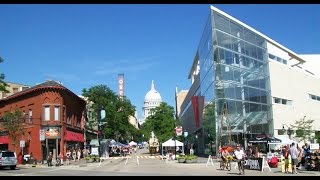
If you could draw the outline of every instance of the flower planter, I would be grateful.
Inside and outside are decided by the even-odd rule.
[[[178,158],[178,162],[181,163],[183,163],[187,160],[184,158]]]
[[[88,159],[86,161],[87,163],[91,163],[95,160],[92,158]]]
[[[186,163],[193,163],[193,159],[186,159]]]

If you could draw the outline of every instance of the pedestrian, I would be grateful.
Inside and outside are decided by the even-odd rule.
[[[52,152],[49,152],[49,154],[47,158],[47,161],[48,167],[52,166],[52,159],[53,157]]]
[[[294,141],[291,146],[289,151],[290,153],[292,165],[292,173],[298,174],[297,169],[297,167],[296,167],[298,164],[298,153],[297,146],[296,148]]]

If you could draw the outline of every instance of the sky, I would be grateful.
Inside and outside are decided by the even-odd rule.
[[[142,108],[145,95],[150,89],[151,81],[154,80],[155,88],[160,94],[163,101],[175,108],[175,87],[179,90],[191,88],[191,81],[188,76],[209,12],[210,4],[131,4],[127,5],[119,4],[72,4],[66,5],[32,4],[26,5],[0,4],[0,55],[5,61],[0,64],[0,73],[5,73],[5,81],[33,86],[49,79],[62,82],[64,86],[76,94],[81,96],[83,88],[89,88],[101,84],[105,85],[118,94],[118,74],[124,74],[124,94],[138,110],[138,118],[142,118]],[[250,26],[298,54],[320,54],[320,4],[305,5],[301,4],[290,5],[254,4],[213,4],[214,6]]]

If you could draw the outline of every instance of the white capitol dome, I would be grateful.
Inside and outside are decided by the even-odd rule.
[[[160,93],[157,91],[155,89],[154,84],[152,79],[151,89],[149,90],[145,96],[144,102],[162,102],[162,99]]]
[[[140,121],[141,123],[142,124],[146,118],[150,115],[151,115],[151,109],[153,109],[157,107],[161,104],[162,100],[160,93],[157,91],[155,89],[154,84],[152,79],[151,88],[147,93],[145,96],[144,103],[143,108],[142,106],[143,112],[143,119]]]

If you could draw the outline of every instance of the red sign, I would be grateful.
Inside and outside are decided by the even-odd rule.
[[[183,135],[182,134],[183,129],[182,126],[177,126],[175,129],[177,136]]]

